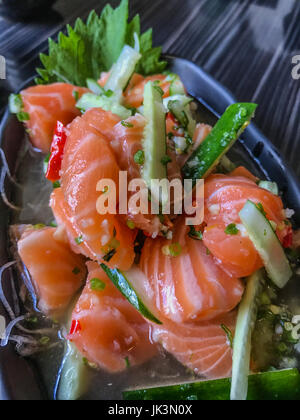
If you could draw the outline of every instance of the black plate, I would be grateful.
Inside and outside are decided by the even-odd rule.
[[[300,186],[297,179],[293,173],[286,165],[279,153],[269,140],[252,124],[246,131],[242,138],[236,145],[231,152],[233,158],[247,166],[259,176],[277,182],[282,192],[285,205],[296,211],[295,223],[300,226]],[[215,123],[217,117],[221,115],[230,104],[236,102],[235,98],[221,85],[201,69],[192,63],[183,59],[167,56],[171,70],[180,75],[184,82],[190,94],[200,102],[199,112],[204,122]],[[46,399],[43,385],[39,373],[29,361],[18,357],[12,345],[0,350],[0,400],[41,400]],[[2,121],[0,129],[0,144],[5,152],[12,173],[14,172],[18,151],[23,141],[24,133],[22,125],[7,111]],[[0,236],[0,266],[9,260],[7,230],[11,214],[0,200],[1,227]],[[0,314],[4,314],[3,308],[0,308]],[[9,273],[5,278],[9,281]],[[12,187],[8,183],[8,190]]]

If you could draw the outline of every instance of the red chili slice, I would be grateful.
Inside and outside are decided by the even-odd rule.
[[[80,322],[80,321],[77,320],[73,320],[71,326],[69,335],[71,335],[76,334],[76,333],[81,331],[82,329]]]
[[[47,179],[53,182],[60,180],[60,173],[65,145],[67,137],[64,125],[58,121],[55,129],[52,143],[51,148],[51,152],[46,175]]]

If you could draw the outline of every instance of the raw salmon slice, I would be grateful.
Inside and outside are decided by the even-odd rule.
[[[56,228],[46,227],[38,230],[30,226],[25,230],[18,243],[18,252],[23,262],[30,274],[37,296],[39,309],[44,313],[48,315],[59,315],[67,308],[76,293],[84,283],[86,276],[86,269],[84,259],[80,256],[73,253],[70,249],[69,245],[58,235]]]
[[[134,260],[134,242],[136,234],[125,225],[120,220],[115,214],[100,215],[97,211],[96,204],[100,195],[106,191],[97,191],[97,185],[100,180],[105,179],[112,180],[118,188],[119,176],[119,167],[105,137],[96,129],[92,125],[91,120],[94,122],[95,110],[91,110],[71,123],[68,129],[68,135],[63,158],[61,174],[61,191],[54,192],[51,202],[51,206],[58,221],[65,226],[73,249],[79,249],[84,256],[96,261],[105,261],[112,268],[118,267],[123,270],[129,270]],[[105,132],[109,126],[112,114],[108,113],[107,119],[99,120],[101,130]],[[105,115],[102,109],[97,115]]]
[[[274,222],[277,227],[277,233],[281,241],[286,236],[287,228],[284,222],[285,219],[282,200],[277,196],[259,187],[250,176],[240,176],[241,169],[235,171],[230,175],[213,175],[207,179],[205,186],[205,221],[207,225],[204,232],[204,244],[216,258],[219,262],[222,268],[233,276],[242,277],[250,276],[252,274],[263,265],[261,260],[251,241],[241,223],[239,215],[247,200],[251,200],[256,203],[262,205],[267,215],[268,219]],[[231,234],[225,233],[226,228],[231,224],[235,224],[239,230],[238,234]],[[248,173],[245,169],[244,174]]]
[[[154,356],[157,352],[157,348],[154,344],[150,343],[149,336],[150,327],[143,319],[140,315],[112,284],[98,264],[91,262],[87,264],[89,273],[87,284],[77,304],[73,313],[73,325],[77,325],[68,337],[77,347],[80,352],[92,363],[107,371],[114,373],[121,372],[130,366],[142,364]],[[98,290],[95,290],[95,283],[98,284]]]
[[[143,105],[144,99],[144,93],[145,85],[150,81],[154,82],[158,81],[158,85],[164,92],[164,98],[170,96],[170,85],[171,83],[167,81],[167,76],[159,74],[151,76],[141,79],[140,77],[136,76],[133,77],[130,84],[127,89],[125,93],[125,97],[124,101],[127,106],[135,108],[138,108]]]
[[[223,317],[210,321],[201,323],[183,324],[174,323],[167,321],[160,325],[152,325],[152,337],[153,341],[161,344],[165,350],[172,354],[176,359],[196,374],[204,377],[207,379],[217,379],[231,376],[232,366],[232,350],[228,339],[222,327],[225,326],[234,334],[236,322],[236,312],[224,315]]]
[[[213,319],[234,309],[240,302],[244,289],[240,280],[228,275],[216,264],[212,255],[208,255],[207,250],[202,242],[189,237],[189,227],[185,225],[185,218],[181,217],[175,224],[172,241],[161,239],[153,240],[148,238],[142,252],[140,267],[147,277],[155,296],[155,304],[158,310],[167,318],[178,323],[190,321],[204,321]],[[179,250],[180,255],[175,257],[167,256],[165,250],[175,245],[180,245]]]
[[[79,87],[64,83],[54,83],[56,84],[34,86],[24,90],[21,93],[24,106],[24,111],[29,114],[30,120],[26,122],[26,127],[28,128],[32,145],[46,154],[49,153],[54,131],[57,121],[61,122],[65,125],[69,124],[76,117],[80,115],[80,111],[76,107],[75,91],[80,98],[84,93],[88,92],[88,89]]]

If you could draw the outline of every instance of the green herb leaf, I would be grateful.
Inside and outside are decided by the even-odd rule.
[[[140,26],[140,18],[137,14],[132,21],[128,22],[129,9],[127,0],[122,0],[119,6],[115,10],[108,4],[99,17],[95,11],[91,12],[86,23],[78,18],[73,28],[68,24],[66,34],[61,32],[58,37],[58,42],[49,39],[49,53],[39,55],[44,68],[37,69],[40,76],[35,82],[42,84],[58,82],[67,82],[79,86],[85,86],[87,79],[91,78],[97,80],[102,71],[109,71],[118,58],[125,44],[135,48],[135,32],[138,36],[142,58],[135,71],[145,75],[163,72],[166,67],[167,63],[160,60],[161,48],[152,48],[152,29],[141,35]]]
[[[239,230],[236,225],[237,224],[231,224],[226,227],[225,232],[228,235],[237,235],[239,234]]]
[[[166,166],[167,165],[172,162],[172,158],[167,155],[165,156],[161,159],[161,163]]]
[[[28,113],[22,111],[20,112],[19,112],[16,114],[18,121],[22,122],[29,121],[30,119],[30,117]]]

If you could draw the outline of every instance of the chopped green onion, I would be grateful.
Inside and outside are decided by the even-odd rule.
[[[53,189],[61,188],[60,187],[61,185],[59,181],[55,181],[53,184]]]
[[[83,239],[83,235],[78,236],[80,237],[75,238],[75,241],[77,245],[81,245],[84,241]]]
[[[30,117],[28,113],[22,111],[16,114],[17,116],[18,121],[22,122],[29,121],[30,119]]]
[[[239,231],[239,230],[236,225],[237,224],[231,224],[226,227],[225,232],[228,235],[238,235]]]
[[[130,368],[131,364],[130,365],[129,357],[126,357],[125,360],[126,367],[127,369]]]
[[[73,98],[74,97],[76,102],[78,102],[79,98],[79,92],[76,90],[74,90],[72,94],[73,94]]]
[[[24,107],[21,94],[11,94],[9,98],[9,108],[11,113],[13,114],[17,114],[21,112]]]
[[[45,224],[39,223],[41,224],[37,224],[32,227],[37,230],[45,228],[47,226]]]
[[[167,155],[165,156],[161,159],[161,163],[164,165],[166,165],[172,162],[172,158]]]
[[[189,237],[196,240],[202,240],[203,238],[203,233],[201,231],[197,231],[195,227],[193,226],[190,227]]]
[[[130,220],[127,220],[127,225],[129,229],[134,230],[135,228],[136,227],[134,222]]]
[[[139,165],[143,165],[145,162],[145,156],[144,151],[140,150],[134,155],[134,161]]]
[[[175,243],[173,244],[164,246],[162,249],[162,251],[165,256],[176,257],[180,256],[182,252],[182,248],[180,244],[179,243]]]
[[[132,128],[135,126],[131,123],[127,122],[123,120],[124,121],[121,121],[122,126],[128,128]]]
[[[39,343],[44,346],[48,345],[50,341],[50,338],[46,336],[45,336],[43,337],[39,340]]]
[[[106,286],[105,282],[104,282],[98,278],[94,278],[90,280],[90,282],[91,290],[96,291],[102,291],[104,290]]]

